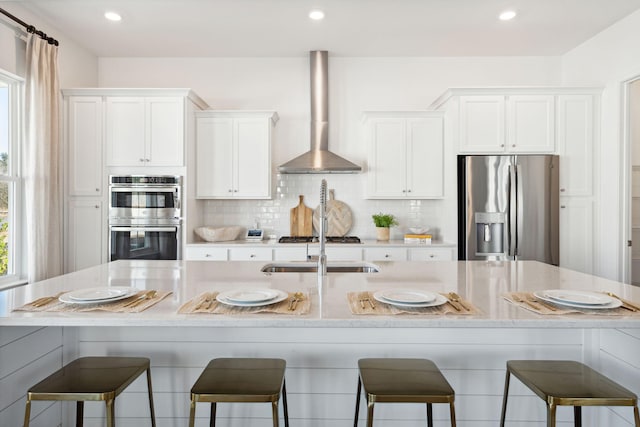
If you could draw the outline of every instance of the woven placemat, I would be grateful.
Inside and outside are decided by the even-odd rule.
[[[597,315],[620,316],[622,315],[627,316],[631,315],[640,316],[640,311],[633,311],[622,306],[617,308],[609,309],[594,309],[571,307],[555,304],[541,300],[531,293],[525,292],[512,292],[502,294],[502,297],[509,302],[519,307],[538,314],[549,315],[582,314]]]
[[[118,313],[136,313],[141,312],[153,306],[161,301],[172,293],[171,291],[157,291],[153,297],[147,298],[143,298],[151,290],[145,290],[136,293],[135,295],[118,301],[90,304],[70,304],[59,301],[58,297],[66,292],[62,292],[47,298],[51,298],[48,301],[44,298],[40,298],[13,310],[14,311],[43,312],[81,312],[102,311]],[[44,304],[40,305],[44,300]]]
[[[310,313],[311,303],[308,293],[302,293],[303,296],[292,306],[295,293],[289,293],[288,298],[278,303],[260,306],[248,307],[233,306],[221,303],[216,298],[219,292],[205,292],[182,305],[178,311],[179,314],[195,314],[200,313],[233,315],[234,314],[267,313],[271,313],[295,315],[302,315]]]
[[[467,300],[462,299],[461,302],[455,305],[449,302],[437,306],[427,307],[402,307],[390,304],[384,303],[374,299],[372,292],[349,292],[347,295],[348,304],[352,314],[381,315],[411,314],[418,315],[444,315],[448,314],[461,315],[474,315],[481,314],[480,310]]]

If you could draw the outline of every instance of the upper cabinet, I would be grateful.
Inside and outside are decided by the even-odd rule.
[[[553,95],[465,95],[459,97],[459,120],[458,124],[459,140],[458,148],[460,153],[553,153],[555,149],[555,103]]]
[[[67,181],[68,195],[73,196],[101,196],[103,191],[103,184],[106,180],[103,171],[103,111],[102,98],[97,96],[89,96],[83,97],[71,96],[66,99],[67,113],[67,119],[65,129],[68,157]]]
[[[109,96],[106,100],[106,139],[108,150],[108,166],[184,166],[184,118],[185,114],[184,97],[131,97]]]
[[[364,119],[368,153],[367,184],[367,199],[425,199],[440,198],[444,196],[443,168],[444,160],[444,128],[442,112],[422,111],[379,111],[375,112],[365,112]]]
[[[196,197],[204,199],[271,199],[271,155],[272,129],[279,117],[275,111],[214,111],[210,110],[196,113]]]

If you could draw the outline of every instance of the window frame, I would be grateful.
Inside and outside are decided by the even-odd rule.
[[[25,240],[25,228],[23,211],[24,207],[23,192],[23,183],[21,171],[22,163],[22,143],[24,132],[24,79],[0,68],[0,81],[8,87],[9,119],[8,123],[9,129],[9,161],[7,167],[7,175],[0,175],[0,182],[7,182],[12,188],[9,192],[9,212],[10,224],[8,238],[9,249],[8,270],[6,275],[0,277],[0,290],[26,283],[26,249],[23,244]]]

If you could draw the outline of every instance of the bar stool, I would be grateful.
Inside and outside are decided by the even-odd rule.
[[[150,362],[149,358],[125,357],[85,357],[74,360],[29,389],[27,393],[24,427],[29,427],[31,401],[76,401],[76,426],[81,427],[83,422],[84,401],[105,401],[106,409],[107,427],[115,427],[115,398],[140,375],[146,371],[151,421],[151,425],[155,427],[155,419],[150,371]]]
[[[552,427],[556,425],[556,412],[557,406],[574,406],[574,425],[578,427],[582,425],[581,406],[633,406],[636,427],[640,427],[640,420],[637,403],[637,398],[635,394],[587,366],[575,361],[553,360],[512,360],[507,362],[507,367],[500,427],[504,427],[505,421],[510,375],[512,374],[537,395],[547,403],[547,426]]]
[[[285,379],[286,361],[281,359],[253,358],[220,358],[210,361],[191,389],[191,397],[189,426],[194,427],[196,402],[211,402],[210,426],[214,427],[216,419],[216,403],[221,402],[272,402],[272,410],[273,426],[278,427],[278,402],[282,391],[285,427],[289,426]]]
[[[454,401],[455,393],[438,368],[431,360],[424,359],[376,358],[372,359],[362,359],[358,360],[359,374],[354,423],[354,427],[357,427],[361,392],[361,388],[364,388],[367,398],[367,427],[373,427],[374,404],[378,402],[393,403],[426,403],[428,427],[433,427],[432,403],[448,403],[450,407],[451,426],[456,427]]]

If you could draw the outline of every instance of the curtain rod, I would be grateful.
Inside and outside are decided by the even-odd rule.
[[[39,30],[37,30],[35,26],[26,23],[20,19],[5,10],[0,7],[0,12],[12,20],[26,28],[26,32],[35,34],[39,36],[50,44],[57,46],[59,46],[59,42],[52,37],[50,37],[45,33]]]

